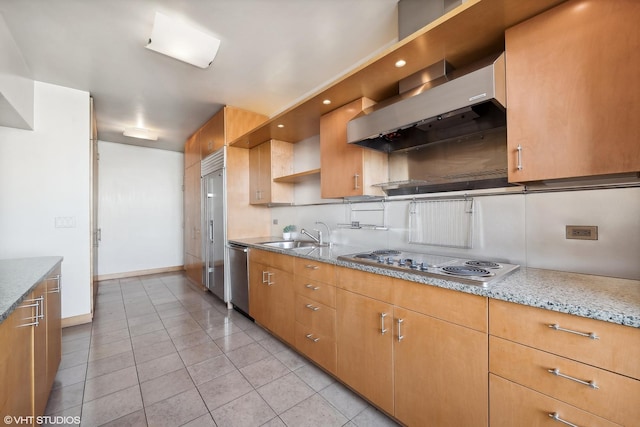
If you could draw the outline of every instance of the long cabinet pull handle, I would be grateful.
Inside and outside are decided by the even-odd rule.
[[[26,300],[27,304],[23,304],[18,308],[26,308],[35,307],[35,315],[29,318],[25,318],[24,320],[30,319],[32,321],[18,326],[20,327],[39,326],[40,320],[44,318],[44,316],[41,317],[40,313],[41,309],[41,304],[44,305],[44,297],[43,296],[34,299]]]
[[[397,320],[397,336],[398,342],[402,341],[404,338],[404,337],[401,332],[401,326],[404,321],[403,319],[399,318]]]
[[[561,418],[558,413],[554,412],[553,413],[549,413],[548,416],[554,420],[569,426],[574,427],[580,427],[577,425],[572,423]]]
[[[518,145],[516,149],[517,153],[517,170],[523,170],[522,159],[522,150],[523,150],[521,145]]]
[[[381,334],[384,335],[387,331],[388,333],[388,329],[385,328],[385,318],[387,315],[387,313],[380,313],[381,325]]]
[[[319,268],[319,266],[315,265],[314,265],[309,264],[305,265],[305,268],[314,270],[318,270]]]
[[[359,189],[359,183],[358,179],[360,176],[357,172],[354,176],[354,189]]]
[[[320,339],[316,337],[315,339],[313,336],[313,334],[306,334],[305,337],[315,343],[319,341]]]
[[[560,327],[558,324],[549,324],[548,327],[555,330],[570,333],[589,338],[594,340],[599,339],[599,336],[592,332],[588,333],[571,330]]]
[[[55,276],[49,279],[52,280],[56,280],[57,284],[57,288],[53,290],[48,292],[49,293],[60,293],[61,291],[61,275],[59,274]]]
[[[306,304],[305,307],[313,311],[318,311],[319,309],[319,307],[315,306],[314,306],[311,304]]]
[[[587,386],[593,389],[599,389],[599,388],[594,381],[586,381],[561,373],[559,369],[557,368],[553,368],[555,369],[548,369],[548,372],[556,376],[570,380]]]
[[[305,287],[306,288],[311,290],[316,291],[320,289],[320,287],[314,286],[310,284],[306,284]]]

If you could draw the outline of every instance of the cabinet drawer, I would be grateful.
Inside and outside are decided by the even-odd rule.
[[[393,297],[392,278],[387,276],[364,272],[347,268],[337,267],[336,271],[337,281],[337,286],[343,289],[366,296],[387,302],[391,302]]]
[[[313,300],[300,295],[296,295],[296,300],[295,317],[297,322],[310,328],[315,333],[331,337],[335,337],[335,324],[336,314],[334,309]]]
[[[640,420],[640,381],[597,368],[496,337],[490,337],[490,372],[532,389],[539,391],[547,395],[623,425],[632,425],[636,420]],[[557,369],[559,373],[584,382],[593,381],[597,389],[574,380],[550,373],[551,369]]]
[[[300,258],[295,258],[294,269],[295,274],[304,277],[315,280],[331,283],[335,283],[335,266],[331,264]]]
[[[293,263],[294,257],[280,254],[272,252],[259,250],[257,249],[251,248],[249,254],[249,262],[256,262],[260,263],[289,272],[293,272]]]
[[[557,400],[494,375],[490,373],[490,427],[532,426],[539,427],[555,427],[566,426],[567,424],[554,419],[550,415],[556,414],[561,420],[583,427],[614,427],[619,425]]]
[[[295,330],[295,344],[296,348],[325,369],[335,375],[336,373],[337,357],[335,336],[325,336],[316,332],[311,328],[296,321]]]
[[[489,328],[490,334],[572,359],[635,378],[640,380],[640,329],[533,307],[491,299],[489,303]],[[594,334],[598,339],[589,338],[588,334]],[[560,329],[553,329],[554,324]]]
[[[393,286],[394,304],[409,309],[483,332],[487,333],[487,298],[482,296],[474,295],[398,279],[393,279]]]
[[[335,287],[326,283],[308,279],[303,277],[295,276],[295,285],[296,293],[331,307],[335,308]]]

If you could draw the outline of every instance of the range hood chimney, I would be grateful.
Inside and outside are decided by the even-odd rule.
[[[355,119],[347,123],[347,136],[348,142],[384,152],[405,151],[436,142],[447,141],[506,126],[506,113],[505,60],[503,53],[475,64],[463,70],[456,70],[409,92],[420,92]]]

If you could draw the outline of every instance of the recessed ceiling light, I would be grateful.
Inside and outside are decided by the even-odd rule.
[[[330,99],[326,99],[322,101],[324,105],[328,105],[331,104],[331,100]]]
[[[145,128],[133,127],[125,128],[123,134],[124,136],[141,139],[152,140],[154,141],[158,139],[157,133]]]
[[[278,124],[277,127],[280,128],[284,128],[284,125],[282,124]]]
[[[396,61],[395,66],[398,68],[404,67],[406,65],[406,61],[402,59]]]
[[[156,12],[152,33],[146,48],[201,68],[206,68],[210,66],[216,55],[220,44],[219,40],[192,27],[184,23],[172,19],[160,13]]]

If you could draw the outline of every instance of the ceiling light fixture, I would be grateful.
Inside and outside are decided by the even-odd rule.
[[[278,124],[277,127],[280,128],[284,128],[284,125],[282,124]]]
[[[322,101],[324,105],[328,105],[331,104],[331,100],[330,99],[326,99]]]
[[[184,23],[172,19],[160,13],[156,12],[152,33],[146,48],[201,68],[208,68],[213,61],[216,55],[220,44],[219,40],[192,27]]]
[[[400,68],[405,66],[406,65],[406,61],[402,59],[401,59],[397,61],[396,60],[395,67]]]
[[[136,138],[141,139],[152,140],[154,141],[158,139],[157,133],[145,128],[133,127],[125,128],[123,134],[124,136]]]

